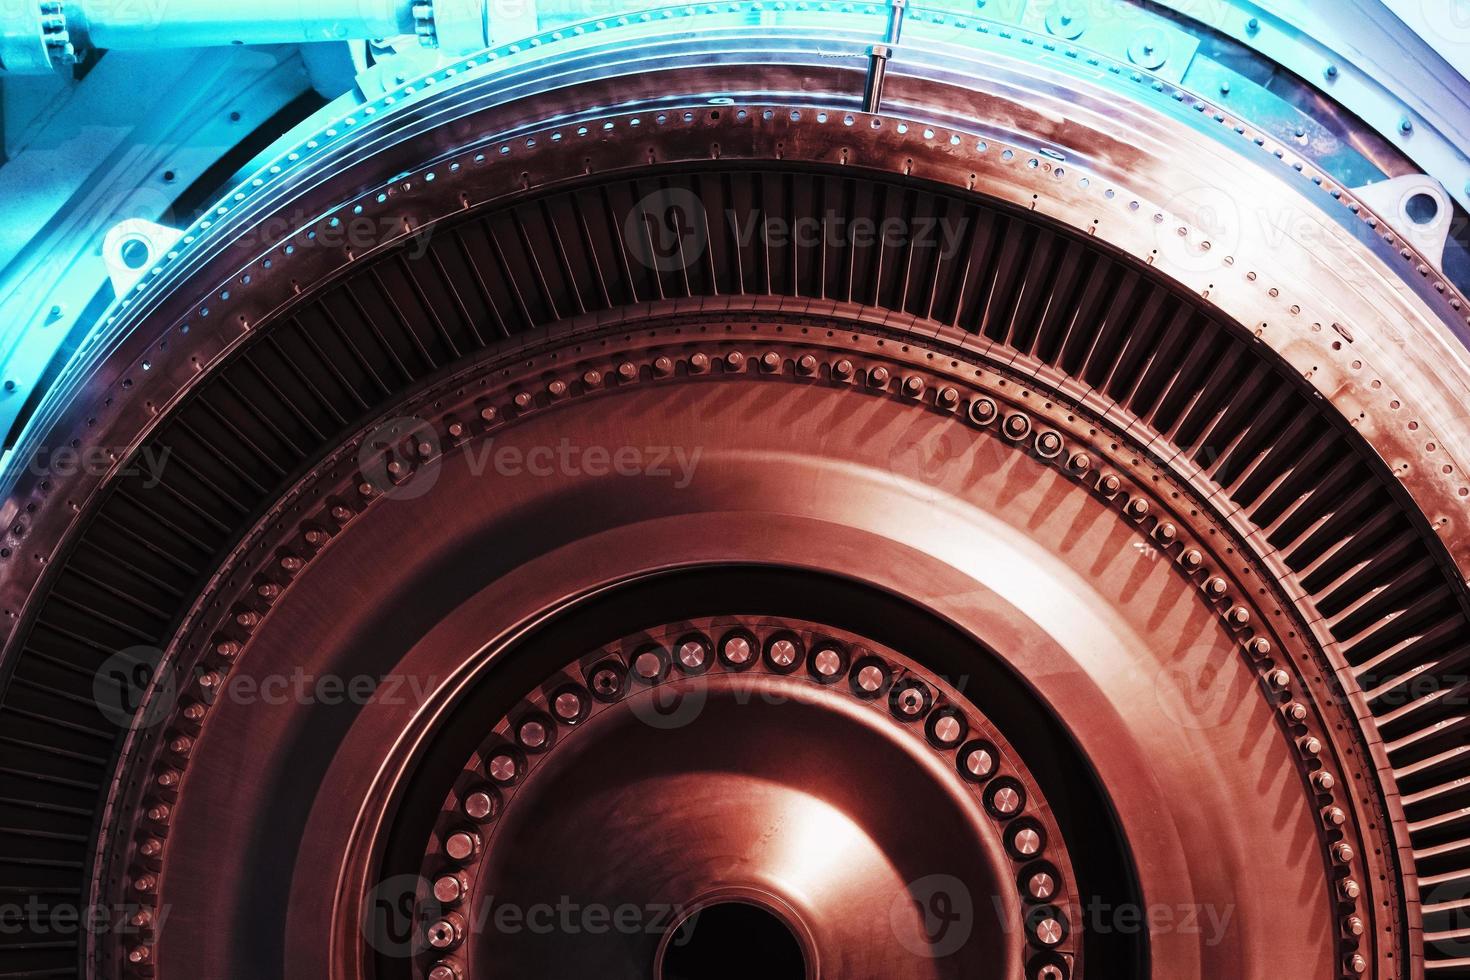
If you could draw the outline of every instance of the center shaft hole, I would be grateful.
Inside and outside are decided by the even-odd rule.
[[[658,980],[806,980],[806,963],[799,943],[791,928],[777,915],[763,907],[745,902],[729,901],[704,907],[686,919],[669,938]]]

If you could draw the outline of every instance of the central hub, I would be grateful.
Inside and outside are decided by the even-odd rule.
[[[631,635],[588,652],[539,686],[501,720],[468,763],[445,805],[423,869],[434,895],[420,905],[427,963],[476,977],[569,976],[670,980],[757,976],[797,980],[823,975],[932,980],[991,972],[1013,976],[1073,950],[1063,906],[1072,877],[1061,835],[1039,789],[1006,739],[958,690],[897,652],[841,630],[800,621],[726,617],[681,622]]]

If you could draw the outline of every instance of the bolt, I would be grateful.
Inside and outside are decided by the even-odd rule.
[[[871,370],[868,375],[868,382],[872,387],[881,389],[886,387],[889,379],[889,371],[885,368],[880,366]]]
[[[936,394],[936,405],[947,410],[952,410],[959,404],[959,393],[954,387],[944,387]]]
[[[1063,929],[1059,921],[1053,917],[1047,917],[1036,924],[1036,937],[1038,941],[1047,946],[1054,946],[1062,941],[1063,935]]]
[[[619,379],[625,382],[631,382],[637,379],[638,375],[638,370],[636,365],[631,362],[622,362],[617,369]]]
[[[1361,890],[1359,885],[1354,879],[1344,879],[1339,886],[1339,892],[1343,899],[1350,901],[1355,900],[1360,896]]]
[[[743,353],[736,351],[732,351],[726,355],[725,360],[726,368],[731,371],[739,371],[743,369],[745,362],[745,357]]]
[[[1031,426],[1030,419],[1024,415],[1018,413],[1008,416],[1004,424],[1004,431],[1007,436],[1014,439],[1021,439],[1030,432]]]
[[[995,771],[995,761],[990,751],[984,748],[975,748],[966,754],[964,761],[966,771],[976,778],[986,778]]]
[[[464,889],[463,881],[458,874],[446,874],[436,879],[433,885],[432,892],[435,899],[442,903],[455,903],[462,897]]]
[[[1326,793],[1331,791],[1335,786],[1335,776],[1324,770],[1316,773],[1312,778],[1314,786],[1319,792]]]
[[[1121,481],[1118,476],[1112,474],[1108,474],[1099,481],[1098,486],[1102,493],[1109,496],[1115,495],[1121,488]]]
[[[635,673],[642,679],[648,682],[657,681],[662,675],[664,668],[663,660],[656,651],[648,650],[637,655],[633,664]]]
[[[1339,68],[1334,64],[1329,64],[1326,68],[1325,73],[1327,80],[1335,80],[1339,74]]]
[[[776,352],[771,351],[764,354],[761,359],[761,367],[764,371],[772,373],[776,372],[781,366],[782,359]]]
[[[1258,18],[1252,16],[1245,25],[1248,32],[1253,34],[1259,31],[1261,26]]]
[[[1275,690],[1284,690],[1290,685],[1290,676],[1288,672],[1283,669],[1278,668],[1270,673],[1267,677],[1268,684]]]
[[[696,353],[690,357],[690,367],[691,373],[700,374],[708,372],[710,365],[710,358],[706,354],[702,353]]]
[[[1231,83],[1227,80],[1220,83],[1219,89],[1222,95],[1228,95],[1231,90]]]
[[[1407,118],[1400,120],[1399,129],[1402,134],[1407,136],[1412,133],[1414,126],[1413,122]]]
[[[1054,877],[1049,872],[1041,871],[1030,876],[1027,883],[1027,890],[1031,897],[1039,901],[1048,901],[1056,892],[1056,883]]]
[[[971,402],[969,412],[971,420],[978,425],[987,425],[997,417],[998,409],[995,402],[987,398],[980,398]]]
[[[1020,830],[1013,836],[1012,843],[1013,849],[1018,853],[1025,856],[1031,856],[1039,852],[1041,848],[1041,836],[1035,829],[1027,827]]]
[[[1365,972],[1367,968],[1367,962],[1364,956],[1358,953],[1355,953],[1347,958],[1345,965],[1348,971],[1355,974],[1360,974]]]
[[[515,780],[518,774],[518,768],[515,758],[505,753],[499,753],[491,758],[488,768],[490,776],[499,783],[509,783]]]
[[[1363,920],[1358,916],[1350,916],[1343,922],[1344,931],[1351,936],[1362,936],[1365,930],[1365,926]]]
[[[678,659],[685,669],[697,670],[703,667],[706,663],[708,652],[704,643],[698,640],[687,640],[680,645],[677,653]]]
[[[1036,980],[1065,980],[1065,976],[1061,969],[1054,964],[1045,964],[1041,966],[1036,975]]]
[[[462,935],[462,925],[459,916],[451,914],[431,924],[425,932],[430,946],[436,949],[443,950],[451,948],[458,944]]]
[[[1148,514],[1149,508],[1149,504],[1147,500],[1135,497],[1128,502],[1125,509],[1128,516],[1136,521],[1143,519]]]
[[[547,728],[542,722],[535,720],[528,720],[521,725],[518,731],[518,738],[522,745],[533,750],[543,748],[549,740],[549,734]]]
[[[601,372],[594,369],[590,369],[583,374],[582,380],[584,387],[591,389],[601,386],[602,376]]]
[[[950,745],[957,741],[963,733],[963,726],[959,719],[950,715],[943,715],[935,722],[934,731],[934,738],[943,745]]]
[[[463,803],[463,810],[468,817],[477,821],[484,821],[494,816],[497,808],[496,799],[492,794],[484,790],[476,790],[467,795]]]
[[[1001,788],[993,794],[991,801],[993,808],[998,812],[1004,815],[1012,815],[1020,810],[1021,802],[1020,794],[1013,787],[1007,786]]]
[[[1304,722],[1308,715],[1308,708],[1301,702],[1294,701],[1283,707],[1283,712],[1290,721],[1297,723]]]
[[[457,968],[451,964],[445,963],[439,963],[432,967],[428,974],[428,980],[459,980],[459,972]]]
[[[886,675],[882,668],[875,665],[867,665],[858,672],[857,679],[858,686],[864,691],[871,694],[876,693],[882,688],[886,680]]]
[[[828,678],[835,677],[840,671],[842,667],[842,657],[835,649],[825,648],[818,651],[813,657],[812,664],[815,670],[821,677]]]
[[[558,694],[554,700],[553,709],[559,719],[568,723],[573,723],[579,719],[583,710],[582,698],[574,692],[568,691]]]
[[[916,716],[923,711],[925,700],[923,691],[916,687],[909,687],[899,693],[896,703],[898,713],[911,718]]]
[[[797,362],[797,368],[800,373],[804,375],[811,375],[815,373],[817,369],[817,360],[813,355],[808,353],[801,356]]]
[[[592,686],[599,694],[605,697],[611,697],[617,694],[621,686],[621,678],[618,672],[610,667],[602,667],[595,671],[592,680]]]
[[[654,361],[653,370],[656,376],[661,377],[667,377],[673,374],[674,368],[672,360],[666,356],[660,356]]]
[[[1039,454],[1047,458],[1053,457],[1060,453],[1062,446],[1062,439],[1056,432],[1041,432],[1036,439],[1036,447]]]
[[[848,380],[853,376],[855,369],[853,364],[850,360],[842,359],[833,364],[833,377],[839,380]]]
[[[924,383],[922,379],[916,376],[908,376],[903,383],[903,391],[905,395],[912,398],[916,398],[920,396],[924,389]]]
[[[796,660],[798,652],[794,643],[787,639],[779,639],[772,644],[769,650],[769,656],[773,664],[782,668],[790,667]]]
[[[1353,859],[1354,855],[1352,847],[1346,842],[1339,842],[1332,846],[1332,855],[1336,861],[1344,864],[1348,863]]]
[[[725,659],[732,664],[741,665],[749,663],[752,655],[751,645],[745,637],[737,635],[729,638],[725,641],[723,648]]]
[[[478,835],[468,831],[461,831],[451,834],[445,841],[444,846],[445,852],[452,860],[463,861],[473,856],[477,850],[480,842]]]

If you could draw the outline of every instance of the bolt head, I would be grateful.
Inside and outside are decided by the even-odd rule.
[[[463,804],[463,809],[466,815],[475,821],[484,821],[494,816],[497,810],[497,802],[495,797],[489,792],[482,790],[472,792],[465,797]]]
[[[435,880],[432,890],[433,895],[436,900],[443,903],[450,903],[457,902],[463,895],[463,881],[456,875],[450,874],[441,876]]]
[[[687,640],[678,647],[677,655],[679,662],[685,669],[696,670],[705,666],[708,656],[708,650],[703,642],[696,640]]]
[[[989,776],[995,771],[996,765],[995,759],[989,750],[984,748],[976,748],[966,753],[964,761],[965,769],[971,775],[978,778],[984,778]]]
[[[934,736],[936,740],[945,745],[953,744],[963,735],[963,724],[956,718],[948,714],[938,719],[934,726]]]
[[[857,677],[858,686],[863,690],[869,693],[877,693],[882,687],[886,678],[884,671],[875,665],[867,665],[860,670]]]
[[[790,640],[786,639],[780,639],[771,644],[769,655],[772,663],[782,668],[790,667],[796,661],[798,654],[797,646]]]
[[[830,648],[826,648],[818,651],[813,658],[813,667],[820,676],[828,678],[834,677],[842,670],[842,657],[837,651]]]
[[[514,781],[518,774],[518,766],[515,758],[505,753],[500,753],[492,757],[487,768],[491,778],[500,783],[508,783]]]
[[[473,856],[479,845],[478,835],[465,831],[460,831],[452,834],[446,839],[444,844],[445,852],[453,861],[464,861]]]
[[[743,636],[736,636],[728,638],[724,643],[723,650],[726,660],[735,665],[743,665],[750,662],[753,653],[750,641]]]
[[[564,722],[571,723],[579,720],[584,707],[582,698],[574,692],[566,691],[557,695],[553,703],[553,709],[558,718]]]

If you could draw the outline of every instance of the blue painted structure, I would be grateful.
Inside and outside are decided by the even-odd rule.
[[[889,4],[737,1],[651,8],[601,0],[489,5],[485,0],[238,0],[175,0],[89,7],[85,0],[36,0],[6,7],[0,18],[0,114],[4,132],[0,198],[0,422],[6,450],[15,445],[61,367],[78,350],[104,337],[111,309],[147,281],[209,221],[215,200],[244,200],[287,149],[325,136],[358,109],[393,92],[395,112],[412,104],[415,80],[486,44],[502,71],[553,71],[557,60],[594,47],[631,58],[650,34],[760,25],[883,43],[894,11]],[[998,58],[1035,59],[1108,85],[1120,99],[1148,103],[1192,122],[1219,140],[1223,152],[1264,153],[1265,137],[1288,144],[1345,187],[1356,188],[1395,232],[1441,263],[1445,276],[1463,291],[1470,283],[1463,222],[1470,199],[1470,111],[1462,72],[1470,59],[1470,12],[1460,19],[1456,0],[1260,0],[1172,0],[1158,5],[1115,0],[934,0],[906,7],[903,45],[942,56],[954,46]],[[138,234],[107,236],[123,222],[140,222]],[[1222,125],[1224,108],[1251,127]]]

